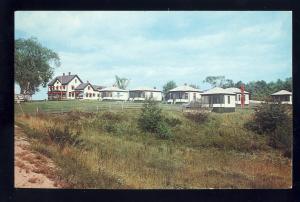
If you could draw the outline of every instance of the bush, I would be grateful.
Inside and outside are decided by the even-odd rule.
[[[64,126],[64,127],[63,131],[61,128],[55,126],[47,129],[47,132],[51,141],[59,145],[59,146],[63,147],[67,144],[69,144],[75,146],[79,145],[82,141],[79,139],[80,133],[80,131],[76,131],[76,133],[74,133],[70,130],[68,126]]]
[[[161,123],[160,121],[156,130],[156,132],[160,138],[166,139],[170,137],[171,136],[171,132],[169,128],[166,123],[162,121]]]
[[[193,113],[189,112],[184,114],[186,118],[187,118],[197,123],[201,124],[207,121],[208,119],[208,114],[204,112],[195,112]]]
[[[284,123],[286,123],[288,119],[288,116],[283,105],[279,104],[262,104],[262,105],[255,109],[255,113],[253,118],[254,119],[244,124],[246,125],[243,126],[248,129],[256,132],[260,134],[274,132],[276,129],[277,125]]]
[[[164,118],[164,120],[169,126],[174,127],[178,125],[181,125],[182,123],[182,121],[176,118],[166,118],[168,117]]]
[[[264,134],[268,136],[269,140],[268,144],[274,148],[283,150],[286,157],[291,157],[292,139],[292,118],[290,113],[286,110],[286,106],[279,104],[263,104],[256,109],[253,119],[245,124],[244,127],[255,132],[259,134]]]
[[[123,117],[119,114],[107,111],[105,112],[101,115],[101,118],[106,119],[104,120],[114,121],[118,122],[123,120]]]
[[[142,111],[138,120],[138,125],[140,129],[145,132],[149,132],[157,134],[158,136],[162,138],[166,138],[170,136],[170,131],[166,123],[165,123],[161,114],[161,110],[156,102],[150,99],[148,101],[147,99],[143,106]]]

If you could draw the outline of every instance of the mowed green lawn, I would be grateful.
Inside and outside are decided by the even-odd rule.
[[[143,105],[142,103],[126,102],[111,102],[107,101],[87,100],[70,100],[66,101],[44,101],[24,102],[19,104],[15,103],[15,114],[27,113],[34,114],[38,110],[42,112],[66,112],[74,110],[89,112],[95,112],[108,109],[112,110],[133,109],[140,109]],[[160,107],[167,110],[181,110],[181,105],[176,105],[164,104],[160,103]]]
[[[167,139],[162,139],[151,133],[142,132],[136,124],[141,110],[123,109],[108,110],[104,108],[95,113],[75,111],[70,113],[58,114],[23,115],[16,111],[16,124],[23,128],[32,142],[32,149],[53,159],[59,169],[57,176],[65,181],[69,187],[78,188],[206,188],[289,188],[292,182],[291,171],[291,159],[284,157],[281,151],[268,146],[268,137],[247,130],[242,126],[251,119],[253,111],[246,109],[224,114],[210,113],[207,121],[203,123],[196,123],[186,117],[181,110],[163,110],[162,115],[169,119],[176,119],[178,123],[170,126],[172,136]],[[34,111],[37,105],[43,110],[64,107],[69,109],[81,107],[85,109],[89,107],[94,108],[101,104],[109,105],[109,103],[103,103],[96,101],[75,101],[27,103],[22,104],[23,110]],[[71,144],[61,145],[60,134],[70,139]],[[76,141],[65,135],[69,132],[77,133]]]

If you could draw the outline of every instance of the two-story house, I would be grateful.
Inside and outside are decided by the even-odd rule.
[[[64,72],[62,76],[58,76],[53,79],[48,85],[48,100],[58,100],[71,99],[75,99],[75,88],[79,86],[82,82],[78,75],[71,75],[71,72],[69,72],[66,76]]]

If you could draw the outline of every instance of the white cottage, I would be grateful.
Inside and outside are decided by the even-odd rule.
[[[140,87],[136,88],[129,90],[129,100],[132,101],[144,101],[146,99],[153,99],[155,101],[162,101],[162,91],[159,90],[154,88],[144,87]]]
[[[227,88],[224,90],[231,92],[235,94],[235,99],[236,105],[241,105],[241,100],[242,94],[241,89],[232,87],[233,88]],[[249,92],[245,91],[244,90],[245,103],[243,104],[248,105],[249,105]]]
[[[107,87],[99,90],[99,91],[101,94],[101,100],[105,100],[118,101],[127,101],[129,97],[129,92],[128,90],[124,90],[114,86],[112,87]]]
[[[283,104],[292,104],[292,92],[290,92],[286,90],[281,90],[279,91],[270,95],[272,96],[274,102],[281,102]]]
[[[70,71],[68,75],[64,75],[66,74],[64,72],[62,76],[58,76],[53,79],[48,85],[48,100],[58,100],[71,99],[75,99],[75,94],[74,89],[82,83],[83,83],[81,79],[77,76],[79,75],[71,75],[71,73]]]
[[[212,107],[214,112],[234,112],[235,110],[236,104],[235,100],[236,94],[229,91],[225,89],[219,87],[215,87],[202,93],[202,106],[205,107]]]
[[[170,90],[167,94],[166,97],[167,102],[176,104],[177,103],[186,103],[196,101],[201,101],[201,91],[198,89],[191,87],[192,86],[183,85]]]
[[[100,86],[93,85],[87,81],[86,83],[82,83],[78,86],[75,89],[75,94],[76,98],[81,99],[93,100],[97,100],[100,99],[100,94],[99,89],[104,88]]]

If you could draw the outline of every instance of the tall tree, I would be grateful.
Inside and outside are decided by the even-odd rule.
[[[115,85],[119,87],[118,88],[122,89],[126,89],[129,83],[129,79],[125,78],[121,78],[116,75],[115,76],[116,80]]]
[[[197,89],[201,89],[199,88],[201,87],[195,84],[190,84],[189,86]]]
[[[15,58],[14,62],[15,70],[15,81],[20,87],[20,93],[24,95],[31,95],[38,91],[41,84],[45,88],[50,79],[51,79],[53,75],[54,67],[60,66],[60,60],[58,54],[51,50],[41,45],[36,38],[31,38],[27,39],[15,39]]]
[[[220,87],[224,84],[225,80],[225,76],[207,76],[203,82],[208,83],[213,87]]]
[[[163,93],[165,94],[170,90],[177,87],[176,83],[173,81],[168,81],[163,87]]]

